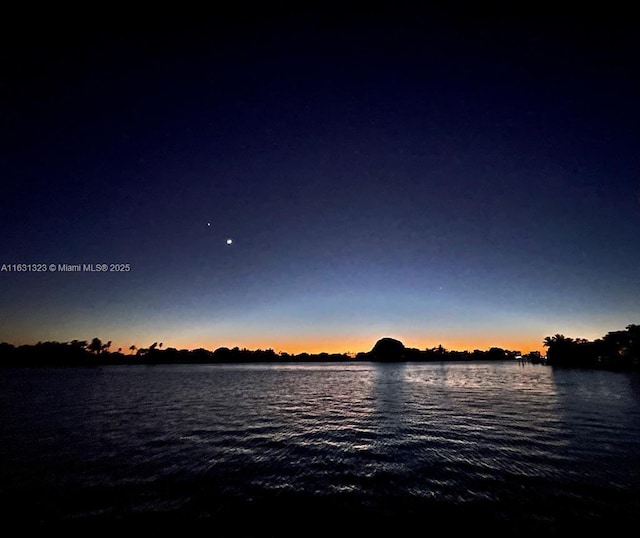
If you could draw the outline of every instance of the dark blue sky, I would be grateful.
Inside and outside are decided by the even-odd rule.
[[[558,332],[590,339],[640,321],[640,218],[638,41],[628,12],[524,13],[440,10],[298,11],[282,10],[170,13],[161,16],[85,13],[78,20],[59,12],[17,15],[2,39],[0,263],[130,263],[130,273],[0,273],[0,339],[16,343],[98,337],[123,347],[159,342],[181,348],[234,346],[292,351],[367,351],[380,336],[395,336],[416,347],[539,349],[544,337]]]

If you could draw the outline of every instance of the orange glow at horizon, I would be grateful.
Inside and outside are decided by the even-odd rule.
[[[208,340],[204,341],[184,342],[180,346],[167,341],[163,347],[176,347],[180,349],[194,349],[201,348],[212,350],[222,347],[232,348],[237,347],[251,350],[262,349],[273,349],[276,353],[285,352],[290,354],[309,353],[346,353],[353,354],[370,351],[378,339],[388,336],[402,341],[406,347],[424,350],[440,346],[450,351],[472,351],[478,349],[484,351],[494,347],[525,353],[536,351],[545,352],[542,342],[543,338],[493,337],[476,338],[444,337],[438,340],[421,337],[405,337],[384,334],[376,336],[362,336],[350,338],[338,337],[292,337],[270,338],[266,337],[240,338],[235,341]]]
[[[191,350],[201,348],[213,351],[221,347],[233,348],[237,347],[251,350],[264,349],[272,349],[277,353],[283,352],[291,354],[308,353],[348,353],[354,355],[360,352],[369,352],[380,338],[391,337],[400,340],[408,348],[429,349],[441,346],[450,351],[472,351],[476,349],[484,351],[494,347],[525,353],[532,351],[546,352],[543,343],[544,336],[507,334],[479,335],[470,334],[463,337],[445,332],[435,335],[427,336],[416,334],[387,331],[350,336],[338,335],[320,335],[280,336],[265,335],[207,338],[186,335],[181,338],[165,337],[161,334],[147,335],[145,330],[135,335],[114,334],[111,338],[99,335],[104,343],[112,339],[111,351],[121,349],[124,354],[131,354],[130,347],[133,343],[138,348],[147,348],[154,342],[163,343],[162,349],[173,348]],[[36,340],[43,341],[53,340],[60,341],[70,341],[73,337],[61,338],[52,338],[48,335],[43,335]],[[30,345],[36,342],[26,338],[19,338],[12,342],[15,345]]]

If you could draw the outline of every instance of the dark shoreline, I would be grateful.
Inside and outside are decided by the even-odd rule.
[[[422,350],[408,347],[398,340],[388,337],[379,339],[370,351],[355,354],[341,353],[277,353],[272,349],[259,349],[255,350],[221,347],[213,351],[202,348],[192,350],[171,348],[163,348],[163,344],[155,342],[147,348],[138,348],[132,344],[127,355],[120,347],[117,351],[111,351],[111,341],[104,343],[96,337],[89,341],[73,340],[69,342],[48,341],[30,345],[15,346],[5,342],[0,343],[0,366],[30,366],[34,367],[59,366],[83,366],[152,364],[216,364],[271,363],[275,364],[340,362],[353,363],[364,361],[398,363],[411,362],[476,361],[493,361],[516,360],[526,363],[545,364],[562,367],[619,371],[640,371],[640,325],[631,324],[623,331],[613,331],[594,341],[569,338],[559,334],[544,339],[544,344],[548,349],[545,357],[538,350],[523,354],[519,351],[493,347],[487,350],[459,351],[448,350],[440,346]]]
[[[0,343],[0,366],[87,366],[157,364],[222,364],[267,363],[277,364],[342,362],[346,363],[369,362],[413,362],[522,360],[520,352],[494,347],[486,351],[450,351],[440,347],[423,350],[405,347],[400,341],[389,338],[380,339],[371,351],[358,353],[354,356],[346,353],[301,353],[297,354],[277,353],[271,349],[250,350],[246,349],[221,347],[213,351],[200,348],[192,350],[169,348],[163,349],[156,343],[145,349],[137,349],[136,353],[125,354],[120,351],[109,351],[110,342],[104,344],[95,337],[90,344],[85,341],[59,342],[43,342],[33,345],[14,346],[6,343]],[[540,355],[533,355],[534,360]]]

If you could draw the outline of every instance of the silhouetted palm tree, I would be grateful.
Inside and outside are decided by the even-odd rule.
[[[576,357],[574,357],[576,345],[574,339],[565,336],[561,334],[557,334],[551,337],[548,336],[543,339],[543,346],[548,347],[547,358],[550,364],[568,364],[574,362]]]
[[[96,337],[94,337],[87,347],[88,351],[95,353],[96,355],[100,353],[103,349],[103,345],[100,339]]]
[[[561,334],[557,334],[552,337],[548,336],[544,338],[543,345],[550,348],[555,345],[561,344],[562,345],[566,344],[573,343],[573,339],[565,336]]]

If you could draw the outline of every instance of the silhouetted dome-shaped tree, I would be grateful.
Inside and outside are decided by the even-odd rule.
[[[405,359],[405,346],[401,341],[389,337],[385,337],[377,341],[370,353],[371,358],[374,360],[389,361],[401,361]]]

